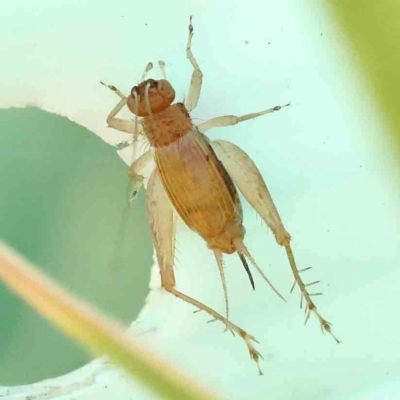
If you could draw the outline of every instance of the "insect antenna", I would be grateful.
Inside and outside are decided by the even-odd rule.
[[[246,260],[243,254],[239,252],[237,252],[245,269],[247,273],[252,286],[253,290],[255,290],[255,286],[253,278],[250,270]]]
[[[266,276],[259,266],[257,264],[242,241],[236,241],[234,242],[236,249],[239,254],[241,253],[246,256],[257,270],[259,273],[268,284],[271,288],[280,298],[286,302],[285,298],[283,297]]]

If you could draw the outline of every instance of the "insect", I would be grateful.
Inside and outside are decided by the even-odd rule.
[[[155,168],[149,178],[147,189],[147,207],[152,236],[160,271],[162,287],[175,296],[205,312],[224,324],[227,329],[239,335],[245,342],[251,357],[259,366],[260,353],[254,348],[255,337],[230,321],[228,299],[223,266],[223,254],[237,253],[254,288],[254,281],[247,261],[249,261],[277,294],[281,296],[269,281],[244,244],[245,233],[241,203],[238,196],[238,189],[273,232],[277,243],[285,248],[295,282],[291,291],[298,285],[306,308],[306,323],[312,312],[318,318],[322,330],[330,333],[339,342],[332,333],[330,324],[319,313],[312,299],[313,294],[308,292],[307,287],[318,282],[305,284],[300,275],[303,270],[298,270],[290,244],[291,238],[284,226],[260,172],[248,155],[236,145],[224,140],[211,141],[203,134],[212,128],[229,126],[270,113],[276,112],[289,105],[275,107],[259,112],[240,116],[228,115],[214,118],[196,126],[189,116],[198,104],[202,83],[203,74],[191,50],[193,34],[192,18],[190,18],[186,55],[193,68],[189,90],[184,102],[173,103],[175,96],[174,89],[165,76],[164,62],[160,61],[159,65],[166,79],[145,79],[147,73],[153,66],[149,63],[142,77],[140,84],[132,88],[130,95],[126,96],[114,86],[102,83],[117,94],[121,99],[107,117],[108,126],[132,134],[134,144],[139,135],[145,135],[152,148],[134,160],[129,169],[130,178],[136,181],[134,195],[138,191],[144,179],[140,173],[151,161],[155,160]],[[176,224],[176,215],[180,216],[187,226],[200,235],[214,254],[221,278],[225,301],[225,317],[203,303],[177,290],[174,272],[174,259]],[[117,118],[116,114],[126,105],[135,116],[132,120]]]

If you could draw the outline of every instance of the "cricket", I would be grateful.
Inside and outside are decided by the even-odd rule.
[[[277,106],[258,112],[240,116],[226,115],[217,117],[196,125],[192,121],[190,114],[198,105],[202,84],[203,74],[192,52],[193,25],[190,17],[186,55],[193,69],[190,85],[185,100],[174,104],[175,92],[171,84],[166,78],[164,61],[158,61],[164,79],[157,80],[145,78],[154,65],[148,64],[138,85],[133,87],[128,97],[113,85],[101,83],[119,96],[120,100],[107,117],[107,126],[133,135],[129,144],[135,146],[140,135],[144,135],[151,148],[135,159],[129,167],[129,177],[135,182],[131,198],[135,197],[144,180],[142,170],[154,160],[155,167],[148,180],[146,197],[148,217],[154,246],[159,266],[162,288],[178,298],[211,315],[213,319],[224,324],[225,328],[243,339],[252,358],[256,363],[260,374],[262,374],[259,363],[262,354],[254,347],[255,337],[230,321],[227,285],[225,280],[223,255],[237,253],[254,290],[255,286],[249,263],[256,270],[278,296],[283,298],[268,279],[248,250],[245,244],[245,231],[241,202],[238,195],[238,189],[272,231],[277,243],[285,249],[294,280],[290,293],[298,285],[301,295],[301,308],[304,302],[307,323],[312,313],[317,317],[322,331],[331,334],[335,341],[339,342],[332,332],[330,323],[322,317],[312,299],[322,293],[310,293],[307,288],[319,282],[304,283],[300,274],[311,267],[298,270],[290,243],[292,238],[285,228],[263,178],[256,165],[244,151],[234,144],[224,140],[211,141],[204,133],[211,129],[230,126],[268,114],[276,112],[289,105]],[[176,224],[178,215],[188,227],[203,238],[207,246],[214,254],[222,284],[225,303],[225,316],[199,301],[177,290],[174,269]],[[126,106],[135,117],[131,119],[117,118],[117,114]]]

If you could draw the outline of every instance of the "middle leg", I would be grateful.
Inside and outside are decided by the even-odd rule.
[[[246,114],[242,116],[229,115],[217,117],[200,124],[197,127],[200,132],[204,133],[209,130],[213,128],[222,127],[232,126],[244,121],[248,120],[271,113],[281,110],[281,109],[290,105],[290,103],[283,106],[276,106],[272,108],[259,112],[255,113]]]

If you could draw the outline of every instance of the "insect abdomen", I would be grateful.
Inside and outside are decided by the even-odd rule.
[[[156,165],[165,189],[172,204],[187,226],[201,235],[206,241],[210,248],[220,250],[226,253],[234,252],[235,248],[232,242],[236,239],[243,239],[245,230],[242,225],[242,209],[236,189],[229,175],[214,153],[205,136],[193,128],[189,133],[165,146],[155,148],[155,155]]]

